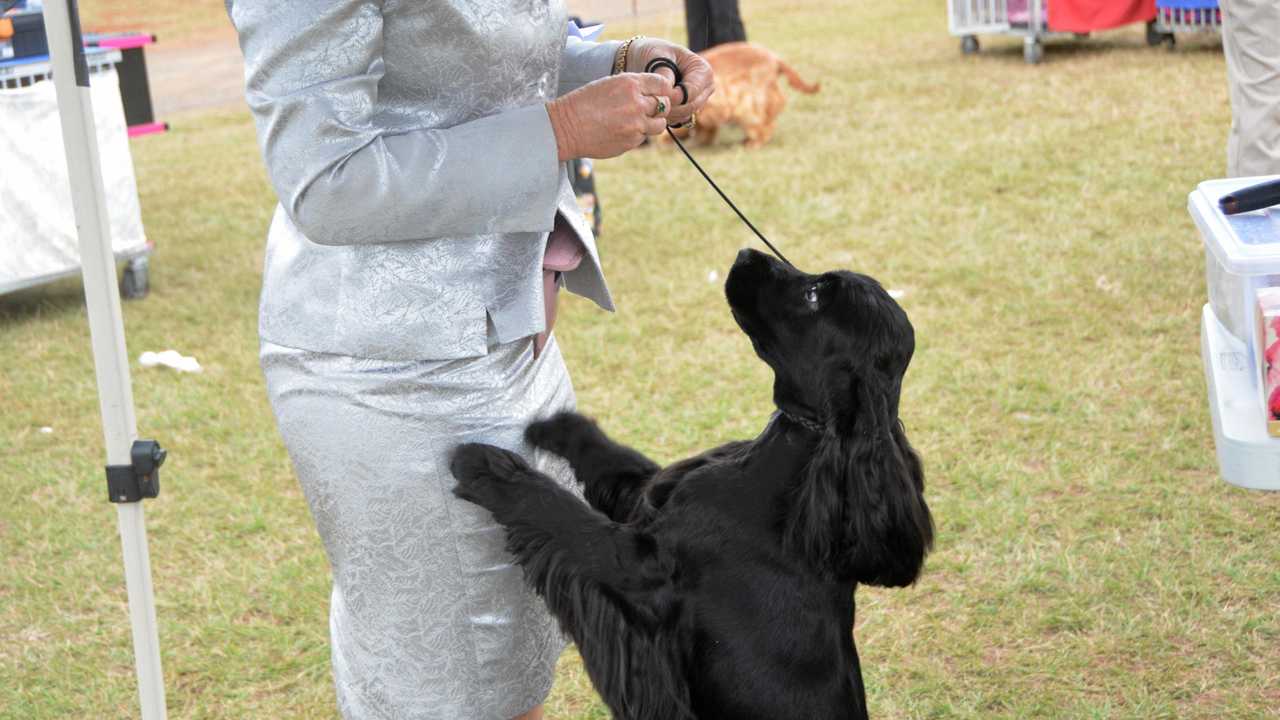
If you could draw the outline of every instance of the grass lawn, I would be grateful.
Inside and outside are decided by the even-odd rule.
[[[925,459],[939,542],[918,585],[906,590],[859,589],[858,640],[873,716],[883,718],[1280,718],[1280,496],[1235,490],[1217,478],[1198,347],[1199,311],[1205,299],[1201,242],[1185,210],[1185,195],[1201,180],[1222,175],[1229,114],[1221,50],[1203,41],[1183,42],[1176,53],[1146,48],[1138,28],[1048,47],[1043,66],[1025,67],[1017,41],[991,38],[978,57],[961,58],[936,0],[806,3],[760,0],[743,6],[750,32],[824,87],[818,96],[794,96],[773,143],[754,153],[728,143],[699,153],[708,169],[790,258],[809,270],[853,267],[901,290],[919,341],[901,405],[908,434]],[[256,308],[264,237],[273,202],[246,113],[225,111],[175,118],[175,131],[134,141],[145,222],[156,245],[150,299],[125,305],[139,427],[171,450],[161,497],[147,506],[170,713],[179,718],[334,718],[327,649],[328,568],[271,418],[256,360]],[[137,712],[116,516],[105,500],[101,435],[80,285],[72,281],[0,298],[0,692],[0,718],[127,717]],[[582,407],[625,441],[666,460],[759,431],[771,409],[768,374],[728,315],[719,281],[749,233],[676,152],[644,151],[597,165],[607,227],[600,244],[620,311],[612,316],[571,298],[557,327]],[[607,718],[571,650],[560,665],[551,718]],[[196,377],[136,368],[137,354],[171,347],[197,356],[207,371]],[[666,19],[649,32],[682,28]]]

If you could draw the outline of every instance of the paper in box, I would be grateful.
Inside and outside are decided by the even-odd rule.
[[[1257,289],[1259,326],[1258,330],[1258,351],[1262,380],[1263,405],[1266,410],[1266,417],[1268,434],[1274,437],[1280,437],[1280,286]]]

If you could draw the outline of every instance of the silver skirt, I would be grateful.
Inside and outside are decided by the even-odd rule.
[[[333,577],[330,616],[332,663],[339,708],[346,720],[507,720],[541,703],[551,688],[554,666],[566,643],[541,601],[523,583],[521,572],[503,548],[504,535],[487,511],[453,497],[454,480],[447,467],[448,451],[459,442],[482,441],[521,452],[541,469],[571,486],[571,471],[560,461],[539,452],[535,457],[521,439],[528,421],[574,406],[574,392],[554,337],[535,360],[531,338],[492,347],[485,357],[443,361],[393,361],[364,359],[261,344],[261,361],[273,410],[329,559]]]

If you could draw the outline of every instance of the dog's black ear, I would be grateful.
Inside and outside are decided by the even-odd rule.
[[[785,517],[784,541],[789,550],[803,557],[824,577],[876,585],[901,586],[912,584],[918,575],[933,538],[932,520],[923,496],[923,470],[918,456],[910,445],[897,415],[899,382],[877,377],[874,369],[864,374],[846,366],[828,375],[828,396],[831,400],[824,436],[793,494]]]

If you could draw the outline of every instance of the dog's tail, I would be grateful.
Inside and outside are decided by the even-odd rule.
[[[818,92],[821,86],[820,83],[811,84],[806,82],[795,70],[784,61],[779,58],[777,61],[780,74],[784,75],[787,79],[790,86],[804,93],[811,94]]]

